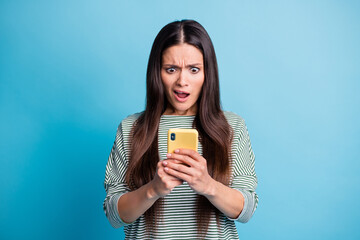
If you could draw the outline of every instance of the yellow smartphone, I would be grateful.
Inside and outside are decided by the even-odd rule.
[[[181,148],[186,149],[191,149],[195,151],[197,151],[198,147],[198,131],[195,129],[184,129],[174,128],[168,130],[168,153],[172,153],[177,149]]]

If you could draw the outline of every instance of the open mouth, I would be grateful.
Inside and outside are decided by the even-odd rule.
[[[186,100],[190,94],[186,92],[180,91],[178,91],[174,90],[174,92],[175,96],[178,101],[182,102],[186,101]]]

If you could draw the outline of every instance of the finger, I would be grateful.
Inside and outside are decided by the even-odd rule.
[[[164,170],[164,174],[165,176],[160,180],[166,185],[171,186],[172,189],[174,187],[180,185],[183,183],[183,180],[171,175],[165,171]]]
[[[169,159],[165,159],[162,161],[162,165],[164,166],[169,162],[178,163],[176,164],[181,164],[182,162],[182,161],[175,159],[167,158]]]
[[[183,184],[183,180],[178,178],[173,179],[175,180],[170,180],[173,182],[174,186],[174,187],[179,185]]]
[[[192,177],[184,173],[180,172],[179,172],[171,168],[166,167],[164,168],[165,172],[166,172],[171,175],[184,181],[189,182],[191,178]]]
[[[206,161],[205,158],[204,158],[196,151],[189,149],[176,149],[174,152],[177,154],[187,155],[188,156],[195,160],[200,162],[205,161]]]
[[[169,162],[166,166],[168,168],[170,168],[176,170],[176,171],[184,173],[191,176],[194,176],[196,171],[197,171],[197,169],[183,164],[178,164]]]
[[[160,166],[157,170],[157,174],[161,179],[164,182],[168,180],[173,181],[177,181],[181,180],[173,176],[168,174],[164,169],[165,166],[160,165]]]
[[[175,187],[173,186],[181,185],[183,182],[183,180],[171,175],[167,173],[169,176],[169,178],[164,181],[165,184],[168,183],[172,186]]]
[[[195,166],[197,162],[198,161],[196,161],[190,157],[186,155],[173,153],[168,153],[167,156],[170,160],[171,159],[175,160],[180,161],[180,162],[192,167],[196,167]]]

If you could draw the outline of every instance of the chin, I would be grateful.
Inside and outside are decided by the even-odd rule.
[[[184,112],[188,113],[188,112],[193,110],[193,107],[196,102],[194,103],[193,103],[189,101],[188,101],[185,103],[180,103],[175,100],[177,99],[175,99],[170,103],[173,107],[173,110],[176,112]]]
[[[187,107],[181,106],[183,107],[175,107],[175,108],[174,110],[178,112],[186,112],[186,114],[188,114],[193,111],[192,106],[185,106]]]

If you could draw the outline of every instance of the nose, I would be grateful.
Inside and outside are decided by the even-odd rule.
[[[176,82],[177,85],[181,87],[186,86],[188,85],[185,74],[183,71],[180,71],[178,78]]]

